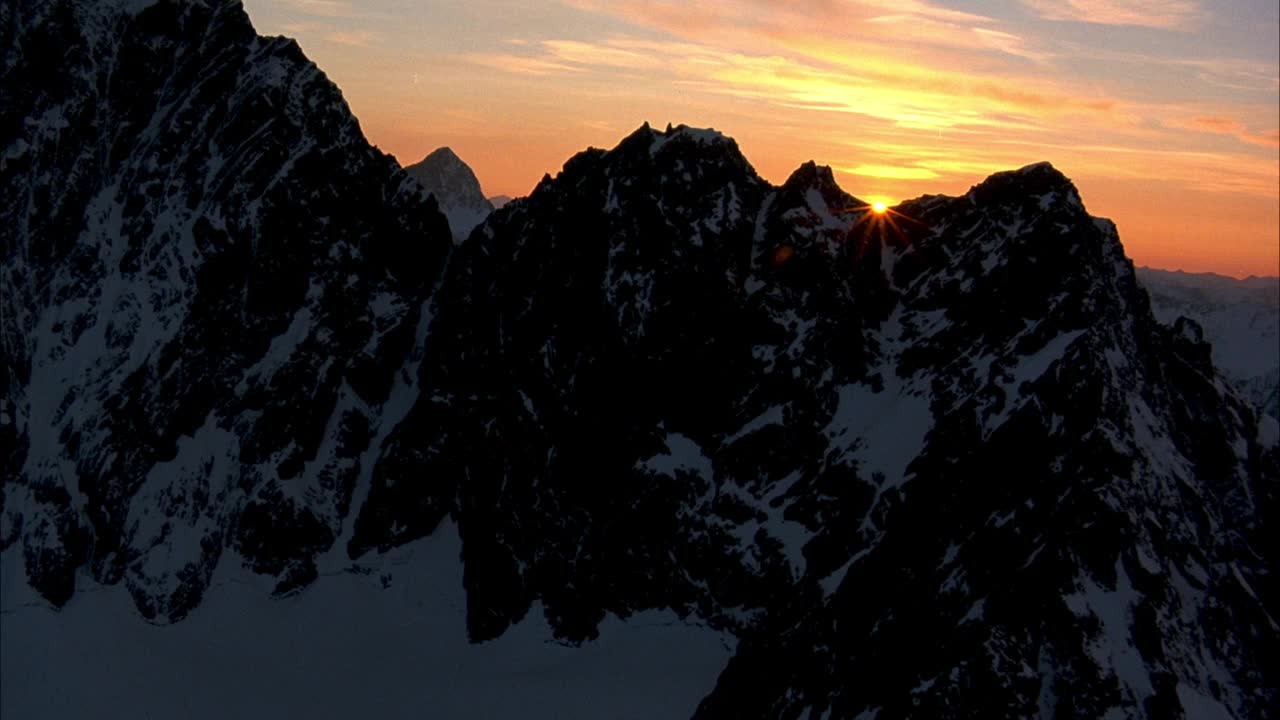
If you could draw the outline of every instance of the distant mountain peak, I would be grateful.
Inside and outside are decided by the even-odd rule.
[[[420,183],[424,189],[435,197],[442,211],[448,219],[455,243],[459,243],[494,210],[494,205],[485,198],[479,182],[471,168],[448,146],[443,146],[431,152],[421,162],[405,167],[405,172]]]
[[[423,161],[433,160],[451,159],[460,163],[462,162],[455,152],[448,146],[441,146],[428,154]]]

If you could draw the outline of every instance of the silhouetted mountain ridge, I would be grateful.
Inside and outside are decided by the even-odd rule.
[[[709,129],[641,127],[610,150],[587,149],[453,245],[435,201],[365,140],[340,94],[289,40],[257,38],[238,3],[99,4],[67,0],[14,7],[0,105],[26,115],[0,169],[3,263],[4,453],[0,548],[52,605],[69,603],[83,584],[125,585],[146,618],[173,623],[195,610],[220,563],[270,578],[277,595],[321,589],[323,572],[374,572],[388,550],[457,526],[471,640],[495,639],[536,607],[562,641],[590,640],[604,618],[663,608],[738,637],[736,654],[697,711],[699,717],[1174,717],[1207,707],[1229,717],[1268,717],[1277,702],[1274,533],[1280,458],[1275,431],[1215,373],[1209,347],[1191,323],[1160,324],[1111,223],[1089,216],[1072,182],[1047,163],[989,177],[961,197],[923,196],[878,217],[813,162],[776,187],[760,178],[731,138]]]

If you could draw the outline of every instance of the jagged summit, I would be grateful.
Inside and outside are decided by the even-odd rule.
[[[749,163],[741,153],[735,140],[714,129],[691,127],[683,124],[675,126],[668,124],[665,130],[655,130],[647,122],[620,141],[610,153],[646,153],[654,159],[664,156],[687,155],[689,160],[699,157],[710,157],[709,153],[718,153],[734,164],[749,167]]]
[[[733,139],[711,128],[694,128],[683,124],[673,127],[669,124],[664,132],[653,131],[653,138],[650,150],[651,154],[656,154],[668,146],[677,147],[688,144],[693,144],[715,146],[724,146],[737,152],[737,144]],[[649,127],[647,122],[641,130]]]
[[[1011,171],[997,172],[971,188],[967,194],[979,203],[999,203],[1004,202],[1024,204],[1035,201],[1044,210],[1063,204],[1083,210],[1084,206],[1077,189],[1069,179],[1049,162],[1039,162]]]
[[[783,187],[813,187],[823,189],[831,188],[842,191],[836,181],[832,170],[829,166],[818,165],[815,161],[811,160],[796,168],[784,183]]]
[[[832,169],[828,166],[819,165],[811,160],[798,167],[787,179],[779,189],[783,194],[793,194],[798,193],[806,197],[806,202],[812,206],[816,212],[825,215],[841,214],[866,211],[868,204],[846,192],[836,181]]]
[[[425,190],[437,199],[442,211],[448,219],[455,242],[459,243],[494,210],[493,204],[484,196],[479,182],[471,168],[448,147],[441,147],[431,152],[421,162],[405,167],[405,172],[420,183]]]

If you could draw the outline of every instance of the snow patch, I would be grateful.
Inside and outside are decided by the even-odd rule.
[[[666,437],[667,453],[657,455],[638,463],[637,467],[657,473],[674,477],[677,471],[682,470],[690,471],[710,481],[714,474],[711,459],[706,456],[702,449],[695,441],[679,433],[669,433]]]
[[[682,621],[669,611],[641,612],[624,621],[610,615],[600,624],[600,638],[576,648],[557,643],[536,608],[496,640],[477,645],[467,643],[459,541],[455,528],[447,523],[431,536],[380,557],[390,572],[390,587],[384,590],[375,572],[346,572],[324,577],[300,593],[274,600],[230,562],[223,564],[202,606],[184,622],[166,626],[149,625],[139,618],[124,588],[86,585],[60,613],[38,603],[10,604],[22,600],[5,584],[0,622],[0,715],[7,717],[102,717],[105,709],[120,717],[182,717],[197,720],[231,717],[418,717],[425,707],[435,719],[528,717],[531,709],[547,717],[596,718],[605,707],[626,718],[688,717],[712,687],[735,647],[731,636]],[[2,558],[6,580],[21,567],[20,553],[11,548]]]
[[[1235,716],[1220,702],[1189,686],[1184,683],[1178,683],[1176,690],[1177,694],[1184,711],[1185,716],[1197,720],[1236,720]]]
[[[1262,446],[1267,448],[1274,447],[1280,443],[1280,421],[1269,415],[1261,415],[1259,419],[1258,430],[1258,441]]]
[[[1100,668],[1110,669],[1132,701],[1140,703],[1155,692],[1146,665],[1137,649],[1131,633],[1132,609],[1141,598],[1134,589],[1121,561],[1116,561],[1116,589],[1108,591],[1089,577],[1083,575],[1079,580],[1080,592],[1064,597],[1064,601],[1074,614],[1080,617],[1095,616],[1099,622],[1100,632],[1089,642],[1089,652]]]
[[[785,405],[774,405],[745,424],[738,430],[725,438],[722,442],[722,446],[728,446],[749,435],[765,427],[772,425],[781,425],[784,421],[784,414]]]
[[[1082,329],[1061,334],[1049,341],[1037,351],[1019,359],[1016,365],[1009,370],[1009,377],[1000,381],[999,386],[1006,398],[1022,398],[1020,390],[1022,384],[1035,381],[1044,375],[1056,362],[1060,361],[1071,344],[1084,333]],[[986,419],[984,423],[984,433],[988,436],[1006,420],[1020,405],[1015,402],[1009,402],[995,415]]]
[[[653,139],[649,149],[650,156],[655,156],[670,142],[679,138],[686,138],[700,145],[713,145],[728,141],[728,137],[713,129],[700,129],[680,126],[668,134],[663,134],[656,131],[653,132]]]
[[[238,436],[217,426],[211,413],[203,426],[191,436],[179,438],[175,459],[154,465],[130,502],[126,524],[129,548],[145,548],[139,559],[130,564],[126,570],[130,583],[143,585],[151,597],[167,597],[183,585],[178,575],[189,566],[198,566],[205,560],[202,542],[211,537],[215,544],[220,542],[227,515],[233,508],[234,481],[238,476],[240,444]]]
[[[863,469],[884,474],[886,488],[899,485],[906,481],[908,464],[922,452],[926,436],[933,426],[929,394],[892,381],[880,393],[862,384],[843,385],[837,389],[838,407],[825,431],[832,442],[843,441]]]

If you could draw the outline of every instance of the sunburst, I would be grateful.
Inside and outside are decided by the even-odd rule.
[[[900,222],[918,225],[924,225],[920,221],[906,215],[891,207],[885,201],[876,201],[871,203],[844,208],[837,212],[857,214],[857,218],[849,229],[850,236],[862,226],[865,240],[868,231],[876,230],[882,235],[887,231],[901,240],[906,240],[906,235],[900,226]]]

